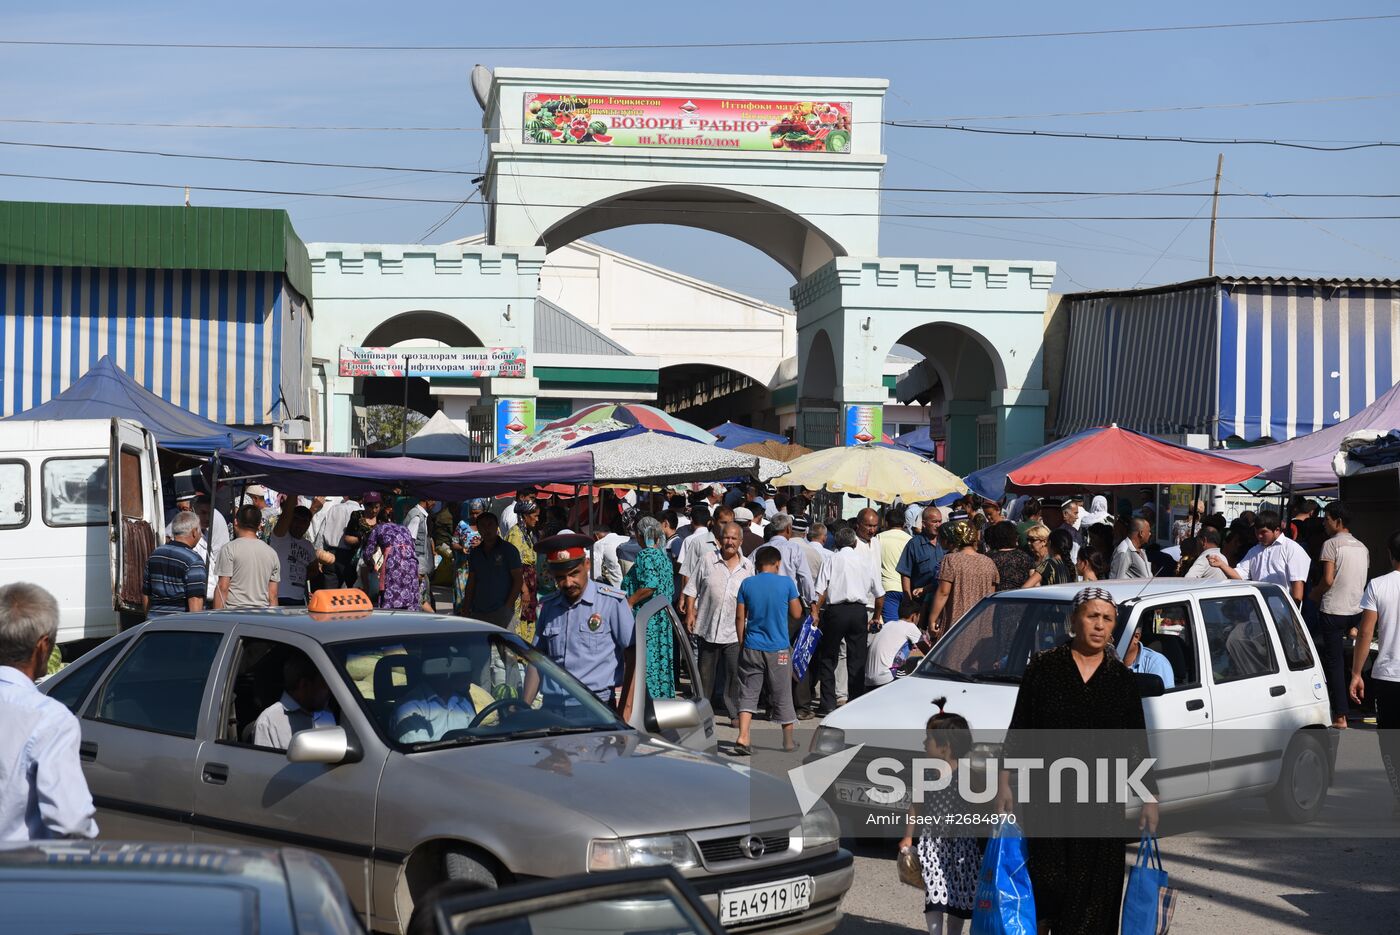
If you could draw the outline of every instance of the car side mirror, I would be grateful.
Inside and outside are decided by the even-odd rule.
[[[668,730],[683,730],[698,727],[701,722],[700,710],[694,702],[685,699],[673,698],[651,699],[651,709],[648,726],[649,732],[658,733]]]
[[[360,759],[360,751],[344,727],[333,726],[308,729],[293,734],[286,753],[287,761],[294,763],[317,763],[331,766]]]
[[[1161,697],[1165,692],[1164,683],[1160,675],[1145,673],[1134,673],[1135,678],[1139,693],[1142,698]]]

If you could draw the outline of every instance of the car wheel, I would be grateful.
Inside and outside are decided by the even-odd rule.
[[[446,852],[444,860],[445,879],[472,884],[482,889],[497,889],[499,884],[496,875],[490,867],[478,858],[462,851],[451,850]]]
[[[1278,783],[1268,795],[1269,804],[1277,816],[1291,823],[1306,823],[1317,819],[1325,804],[1330,776],[1326,753],[1321,742],[1304,731],[1293,739],[1285,753]]]

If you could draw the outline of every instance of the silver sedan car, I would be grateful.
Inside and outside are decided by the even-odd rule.
[[[683,874],[730,931],[826,932],[840,921],[840,901],[853,880],[852,857],[840,847],[836,816],[821,802],[803,814],[788,783],[629,726],[551,660],[499,627],[452,617],[385,611],[331,614],[273,610],[182,615],[150,621],[101,645],[41,686],[80,716],[82,760],[104,838],[231,845],[291,845],[317,852],[333,866],[371,929],[402,932],[416,900],[443,879],[467,879],[486,887],[587,872],[670,864]],[[522,689],[532,668],[545,690],[531,700]],[[653,730],[676,708],[648,704]]]

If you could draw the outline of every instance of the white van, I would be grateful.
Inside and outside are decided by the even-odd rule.
[[[0,583],[27,581],[43,586],[55,596],[60,608],[58,643],[111,636],[125,623],[139,622],[142,615],[142,580],[147,556],[163,539],[163,499],[154,437],[136,421],[115,418],[86,420],[0,421]]]

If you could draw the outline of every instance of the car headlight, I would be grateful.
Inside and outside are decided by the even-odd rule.
[[[840,835],[840,824],[835,812],[826,802],[819,800],[802,819],[801,830],[803,841],[803,853],[809,853],[822,850],[834,850],[839,845]]]
[[[815,732],[810,747],[810,753],[827,755],[840,752],[847,747],[844,730],[832,727],[819,726]]]
[[[681,871],[698,867],[698,859],[694,846],[685,834],[672,834],[629,838],[606,838],[594,839],[590,842],[588,860],[588,871],[598,872],[640,867],[670,865]]]

